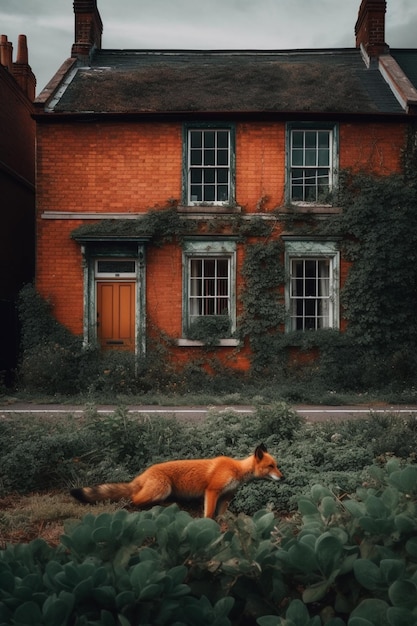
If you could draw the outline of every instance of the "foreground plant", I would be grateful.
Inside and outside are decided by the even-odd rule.
[[[339,499],[325,486],[315,484],[308,495],[299,498],[299,513],[289,520],[278,520],[271,511],[263,510],[252,516],[228,516],[226,532],[212,519],[194,519],[175,505],[128,514],[124,509],[113,514],[86,515],[81,522],[68,523],[60,545],[54,550],[39,539],[27,545],[10,546],[0,554],[0,624],[98,624],[127,626],[135,624],[213,624],[220,626],[251,624],[262,626],[411,626],[417,623],[417,466],[393,459],[382,468],[376,466],[370,471],[367,484],[360,486],[350,498]]]

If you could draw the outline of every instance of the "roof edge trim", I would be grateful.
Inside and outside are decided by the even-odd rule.
[[[389,54],[379,56],[379,70],[396,98],[405,111],[409,113],[411,108],[417,107],[417,90],[413,85],[395,59]]]

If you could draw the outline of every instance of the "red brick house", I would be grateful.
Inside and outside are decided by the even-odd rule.
[[[1,35],[0,44],[0,291],[0,374],[5,371],[7,379],[12,369],[16,367],[18,347],[18,329],[16,307],[18,293],[24,284],[32,281],[34,276],[35,211],[35,122],[32,117],[36,83],[35,78],[28,63],[27,41],[24,35],[19,36],[16,58],[13,62],[13,47],[6,35]]]
[[[282,292],[286,310],[285,321],[277,321],[277,332],[344,327],[338,296],[348,269],[336,240],[316,236],[304,228],[298,233],[289,230],[279,215],[308,216],[323,221],[339,211],[333,196],[341,169],[363,169],[383,175],[399,171],[408,128],[417,110],[417,50],[391,50],[385,42],[385,0],[363,0],[358,11],[355,48],[341,49],[268,51],[106,50],[101,47],[102,24],[95,0],[74,0],[75,34],[72,54],[36,100],[37,144],[37,290],[52,302],[55,317],[76,335],[82,335],[86,343],[97,341],[105,348],[145,351],[147,336],[170,337],[172,358],[181,363],[205,353],[191,331],[202,318],[219,318],[227,323],[213,351],[222,361],[242,371],[249,367],[250,347],[233,337],[242,310],[243,266],[247,244],[266,241],[257,228],[261,222],[270,226],[269,238],[282,242],[286,277]],[[175,214],[182,230],[155,243],[155,233],[149,225],[158,213],[168,221]]]

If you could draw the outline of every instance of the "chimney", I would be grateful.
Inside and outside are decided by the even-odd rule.
[[[72,47],[71,56],[74,57],[88,58],[95,49],[101,49],[101,40],[103,29],[103,24],[97,6],[97,0],[74,0],[73,4],[75,17],[75,41]]]
[[[6,68],[10,73],[29,99],[33,101],[35,97],[36,79],[28,63],[28,53],[26,35],[19,35],[18,42],[17,62],[13,63],[13,48],[6,35],[1,35],[0,42],[0,64]]]
[[[12,43],[8,41],[7,35],[1,35],[0,42],[0,64],[6,68],[7,68],[10,73],[12,70],[12,56],[13,54]]]
[[[385,24],[386,0],[362,0],[358,14],[358,18],[355,27],[356,43],[356,47],[362,49],[369,58],[374,58],[380,55],[388,52],[389,48],[385,42]]]
[[[16,61],[13,65],[12,69],[12,73],[16,81],[27,95],[29,99],[33,101],[35,97],[36,81],[35,77],[28,62],[28,52],[26,36],[21,34],[18,38],[18,47]]]

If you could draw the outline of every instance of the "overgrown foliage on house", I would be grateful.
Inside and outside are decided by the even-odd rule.
[[[266,222],[259,218],[248,224],[241,216],[222,216],[204,226],[179,218],[172,206],[160,211],[153,211],[137,226],[148,233],[155,245],[160,246],[173,238],[179,241],[191,230],[204,228],[234,235],[246,246],[242,275],[244,285],[238,296],[240,304],[236,336],[251,346],[251,371],[245,376],[246,382],[272,380],[277,384],[303,380],[337,390],[361,390],[391,387],[397,389],[413,386],[417,370],[417,328],[414,318],[417,307],[417,190],[416,177],[409,163],[416,159],[411,148],[404,174],[385,177],[345,173],[339,191],[339,204],[344,208],[342,213],[322,220],[309,215],[276,212],[275,220]],[[216,361],[215,349],[219,336],[229,336],[230,328],[222,328],[227,320],[217,317],[190,329],[188,338],[201,340],[206,346],[205,361],[189,362],[183,371],[169,361],[169,348],[172,338],[154,328],[149,336],[146,356],[138,359],[127,353],[103,353],[95,346],[84,347],[80,338],[73,337],[54,320],[52,308],[27,285],[21,293],[20,308],[23,336],[19,382],[21,386],[53,393],[70,393],[86,390],[135,393],[173,389],[182,392],[191,391],[194,379],[197,386],[209,384],[206,371],[220,378],[225,376],[225,368]],[[346,332],[331,330],[284,332],[285,310],[283,297],[285,277],[282,242],[273,235],[276,225],[284,219],[286,232],[301,236],[305,233],[318,236],[338,237],[342,254],[352,263],[342,293],[342,316],[347,322]],[[295,349],[297,353],[314,355],[314,358],[291,360]],[[242,377],[236,374],[234,383],[227,377],[233,392]]]

